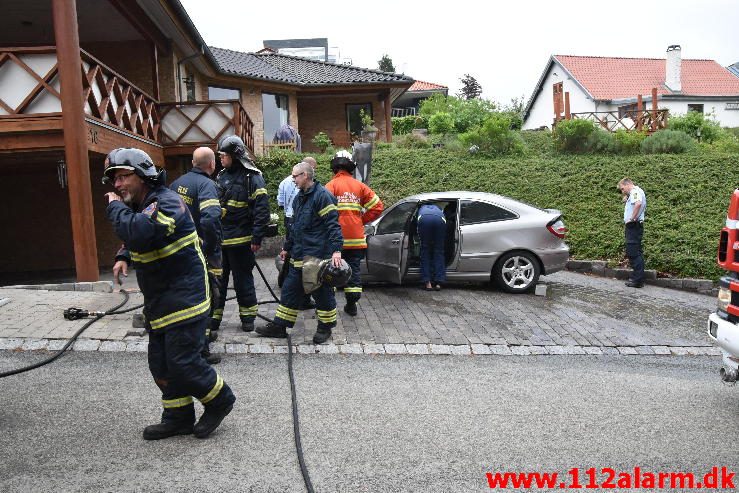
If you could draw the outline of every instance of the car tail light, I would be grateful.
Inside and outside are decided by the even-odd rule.
[[[564,239],[566,234],[568,230],[565,226],[560,216],[549,223],[547,225],[547,229],[554,235],[559,238]]]

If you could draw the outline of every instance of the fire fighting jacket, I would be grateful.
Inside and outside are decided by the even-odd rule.
[[[383,203],[371,188],[365,184],[355,179],[346,170],[341,170],[335,174],[333,179],[327,183],[325,188],[335,196],[338,202],[339,221],[344,239],[343,249],[366,249],[367,245],[364,232],[364,225],[380,216],[383,210]]]
[[[176,180],[170,185],[170,189],[178,193],[189,210],[196,227],[198,235],[202,240],[202,249],[207,261],[210,270],[220,270],[221,262],[221,243],[222,239],[221,218],[221,208],[216,185],[206,172],[194,166],[190,171]],[[219,271],[214,274],[220,275]]]
[[[284,249],[288,251],[296,267],[300,267],[303,257],[307,255],[322,259],[329,258],[334,252],[341,251],[343,240],[341,229],[338,222],[338,212],[335,198],[317,180],[312,187],[305,191],[301,190],[293,202],[293,222],[291,228],[291,234],[285,243]]]
[[[219,196],[222,210],[223,248],[250,243],[261,245],[270,216],[268,196],[265,182],[261,174],[252,170],[248,170],[235,162],[230,168],[224,169],[218,174],[216,181],[219,188]]]
[[[125,243],[115,258],[135,264],[138,283],[144,297],[144,314],[152,330],[165,329],[206,317],[210,309],[210,295],[205,263],[196,229],[188,211],[179,195],[164,186],[158,186],[150,191],[140,207],[135,211],[120,201],[112,201],[107,208],[107,215],[116,233]]]

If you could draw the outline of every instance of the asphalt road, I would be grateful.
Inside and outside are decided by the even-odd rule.
[[[739,388],[722,385],[717,375],[719,357],[571,356],[518,357],[298,355],[295,360],[304,453],[317,492],[453,492],[489,490],[485,473],[498,471],[565,472],[575,467],[632,470],[707,472],[713,465],[738,470]],[[86,491],[304,492],[293,443],[286,355],[229,355],[218,368],[239,398],[233,412],[211,438],[202,441],[190,436],[146,443],[141,437],[142,427],[158,420],[159,396],[147,370],[145,354],[107,353],[70,353],[48,367],[0,381],[0,491]],[[0,351],[0,372],[37,361],[43,354]]]

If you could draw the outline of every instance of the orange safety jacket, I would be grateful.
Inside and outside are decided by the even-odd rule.
[[[380,216],[383,210],[383,204],[373,190],[363,183],[355,179],[346,170],[340,170],[324,187],[337,198],[338,204],[339,221],[344,239],[343,249],[366,249],[367,245],[364,232],[364,225]]]

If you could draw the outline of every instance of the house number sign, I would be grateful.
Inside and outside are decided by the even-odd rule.
[[[725,109],[728,110],[739,110],[739,102],[727,102],[726,105]]]

